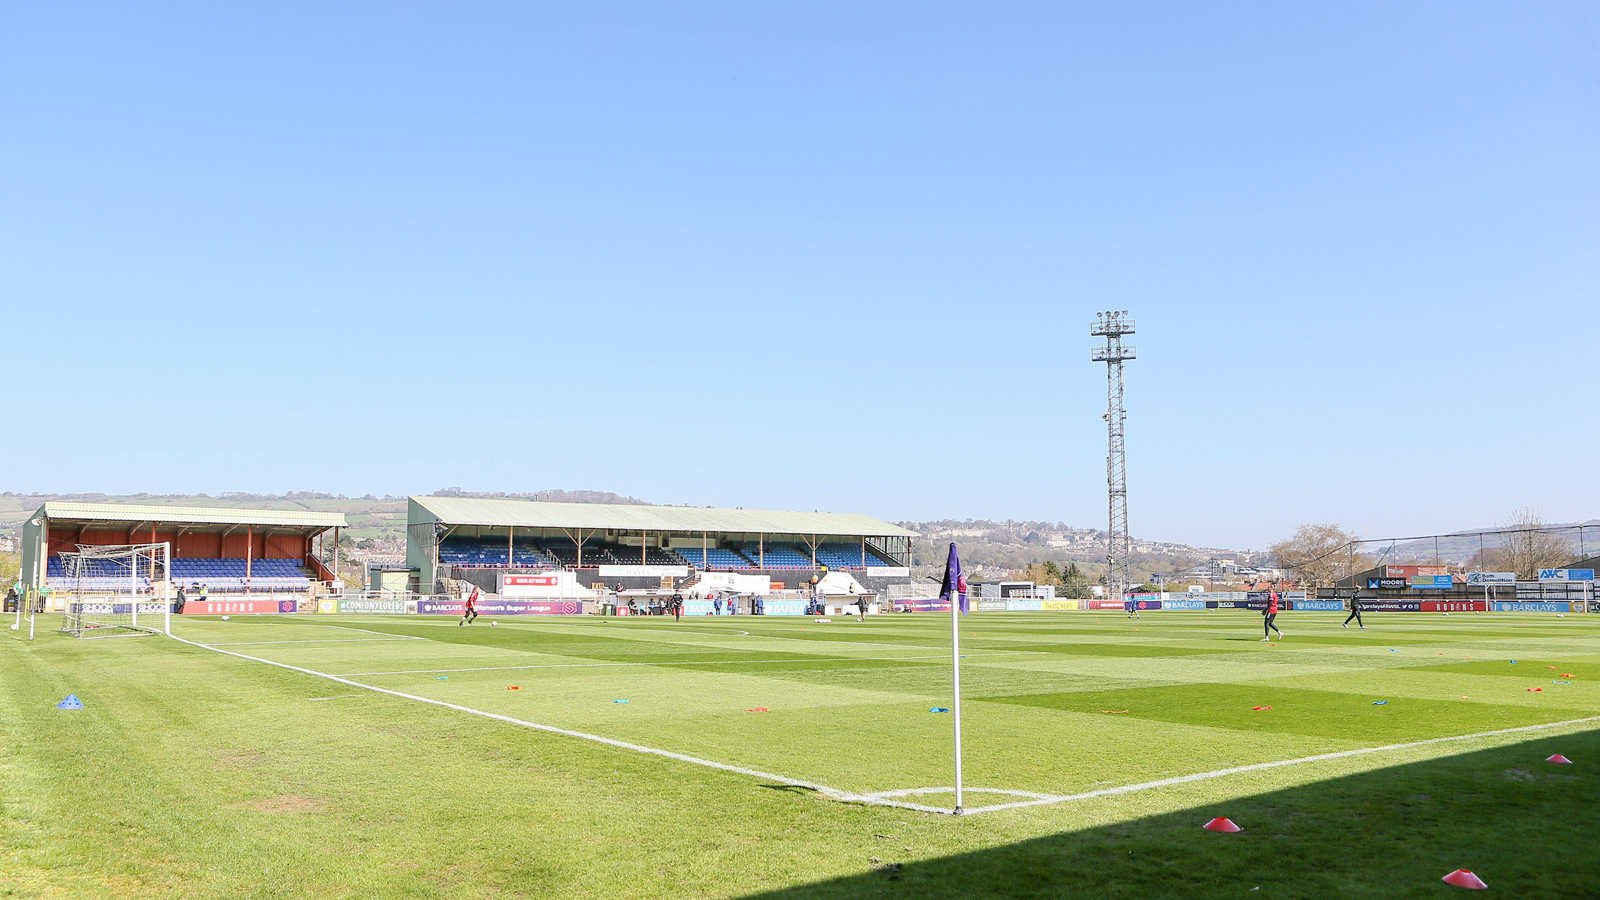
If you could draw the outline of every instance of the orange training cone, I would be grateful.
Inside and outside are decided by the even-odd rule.
[[[1571,764],[1571,760],[1560,754],[1556,754],[1546,759],[1546,761],[1551,763],[1564,764]]]
[[[1229,819],[1224,817],[1216,817],[1211,820],[1202,827],[1206,830],[1225,833],[1236,833],[1243,830]]]
[[[1444,882],[1455,886],[1473,889],[1486,889],[1488,885],[1471,871],[1458,869],[1442,878]]]

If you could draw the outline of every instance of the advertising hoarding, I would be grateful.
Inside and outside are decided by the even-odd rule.
[[[1420,612],[1480,612],[1487,611],[1487,602],[1482,600],[1422,600],[1420,606]]]
[[[685,566],[665,565],[602,565],[597,567],[597,574],[600,578],[623,577],[687,577],[689,573],[689,567]]]
[[[1084,601],[1077,599],[1057,599],[1053,600],[1032,601],[1042,604],[1042,609],[1058,611],[1067,610],[1078,610],[1086,607],[1083,606]],[[1029,602],[1027,601],[1013,601],[1016,602]]]
[[[474,608],[481,615],[574,615],[582,613],[582,604],[578,601],[542,601],[492,598],[480,596]],[[422,614],[461,615],[465,612],[465,600],[424,598],[417,601],[417,613]]]
[[[1516,583],[1516,574],[1512,572],[1469,572],[1465,575],[1468,586],[1483,586],[1504,584],[1508,585]]]
[[[1593,568],[1584,569],[1540,569],[1538,576],[1539,582],[1591,582],[1595,580]]]
[[[404,614],[406,610],[406,604],[404,600],[393,598],[376,598],[342,597],[335,601],[336,611],[343,614]]]
[[[1419,575],[1411,576],[1408,580],[1409,588],[1426,590],[1445,589],[1450,589],[1453,585],[1452,575]]]
[[[1491,608],[1497,612],[1529,613],[1534,612],[1551,612],[1555,613],[1582,612],[1585,605],[1580,601],[1576,602],[1554,601],[1491,601]]]
[[[950,612],[951,606],[950,601],[941,601],[936,598],[913,598],[894,601],[897,611],[914,612]]]
[[[266,599],[248,600],[188,600],[182,612],[186,615],[245,614],[269,614],[294,613],[298,611],[297,600],[272,600]]]
[[[1422,601],[1407,599],[1369,598],[1363,598],[1362,603],[1362,612],[1422,612]]]
[[[506,598],[529,598],[550,599],[573,598],[580,594],[575,573],[567,570],[535,573],[505,573],[501,575],[499,596]]]

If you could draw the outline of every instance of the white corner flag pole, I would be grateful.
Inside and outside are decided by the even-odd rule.
[[[952,623],[953,702],[952,709],[954,725],[955,815],[961,815],[963,811],[962,756],[961,727],[961,707],[959,663],[959,595],[955,585],[951,585]]]

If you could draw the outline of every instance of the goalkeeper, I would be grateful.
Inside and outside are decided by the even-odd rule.
[[[475,605],[479,595],[479,590],[475,586],[466,599],[466,605],[462,620],[457,625],[471,625],[478,616]]]

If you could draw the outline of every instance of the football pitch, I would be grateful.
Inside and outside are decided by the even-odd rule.
[[[983,613],[961,620],[966,816],[952,816],[950,700],[949,617],[930,615],[870,616],[866,623],[773,617],[481,619],[469,629],[444,616],[174,617],[174,636],[78,640],[49,631],[59,620],[41,617],[39,640],[0,644],[0,897],[1129,897],[1429,897],[1455,892],[1439,876],[1471,868],[1505,897],[1592,897],[1600,883],[1596,764],[1600,759],[1600,616],[1368,614],[1366,631],[1341,629],[1342,613],[1284,613],[1285,640],[1262,643],[1258,614],[1159,612],[1131,622],[1119,613]],[[1244,831],[1217,835],[1198,827],[1214,815],[1231,817]],[[57,710],[69,693],[86,708]]]

